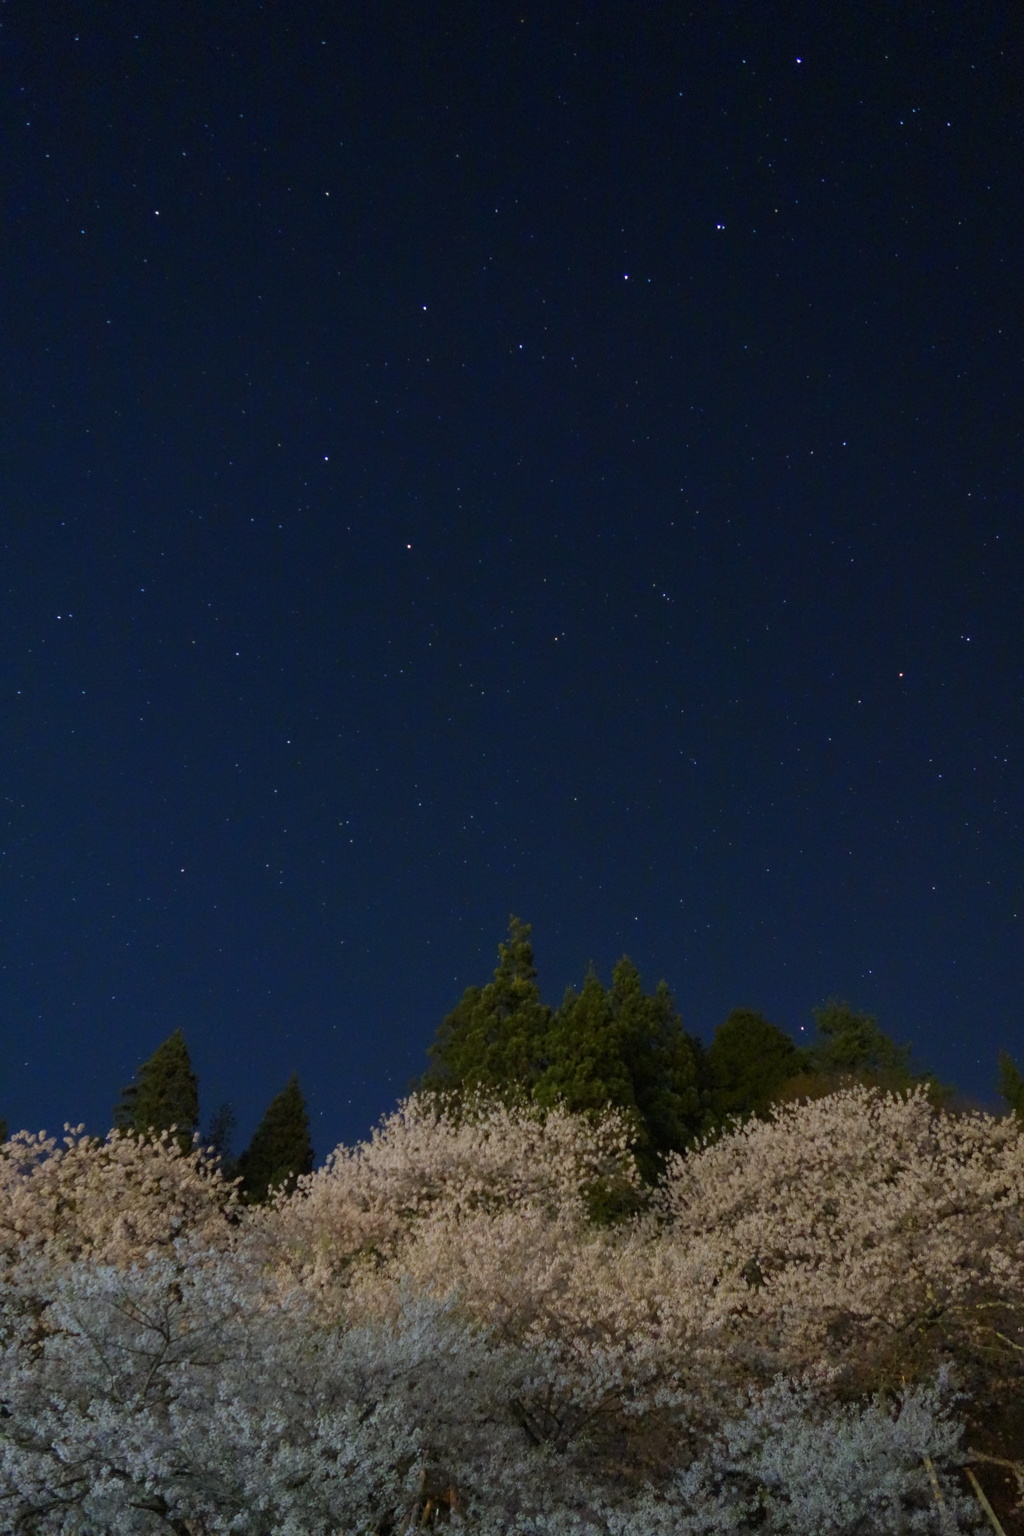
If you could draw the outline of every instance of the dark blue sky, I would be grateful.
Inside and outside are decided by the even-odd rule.
[[[510,910],[531,921],[545,995],[630,952],[649,982],[668,980],[687,1026],[707,1038],[732,1006],[756,1006],[796,1035],[828,993],[846,995],[964,1091],[991,1099],[1000,1047],[1024,1055],[1022,336],[1024,22],[1011,5],[657,5],[57,3],[0,8],[4,203],[0,231],[0,400],[2,924],[0,1109],[14,1126],[107,1125],[118,1090],[172,1028],[183,1028],[200,1077],[204,1116],[230,1098],[243,1142],[271,1096],[299,1070],[319,1153],[362,1136],[420,1069],[437,1024],[467,984],[487,980]]]

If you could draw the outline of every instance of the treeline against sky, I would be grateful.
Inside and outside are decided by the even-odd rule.
[[[1003,1089],[1016,1112],[997,1117],[961,1107],[866,1015],[835,999],[817,1011],[818,1039],[805,1049],[753,1010],[733,1012],[706,1046],[685,1032],[664,985],[649,993],[626,958],[606,986],[591,974],[554,1009],[540,999],[528,927],[513,918],[491,982],[468,990],[440,1027],[418,1088],[357,1147],[338,1147],[317,1172],[298,1078],[273,1100],[244,1153],[232,1157],[228,1105],[200,1137],[198,1083],[180,1030],[162,1043],[117,1100],[108,1137],[16,1134],[0,1146],[0,1529],[50,1536],[391,1535],[441,1527],[486,1536],[851,1536],[972,1530],[987,1496],[1010,1536],[1024,1525],[1024,1106],[1014,1065],[1005,1059]]]
[[[667,1156],[704,1143],[735,1122],[767,1115],[773,1106],[819,1097],[856,1083],[898,1092],[924,1086],[933,1104],[954,1102],[955,1086],[941,1084],[928,1069],[912,1066],[910,1047],[895,1043],[871,1016],[834,997],[813,1011],[818,1039],[804,1047],[755,1009],[737,1008],[719,1025],[709,1045],[685,1029],[665,982],[645,993],[639,972],[627,956],[618,961],[607,988],[593,970],[554,1007],[541,1000],[529,927],[513,915],[491,982],[467,988],[455,1009],[444,1018],[428,1051],[430,1067],[411,1087],[450,1106],[468,1093],[547,1108],[559,1105],[577,1114],[620,1110],[631,1129],[632,1149],[647,1182],[655,1182]],[[314,1158],[306,1103],[295,1075],[268,1107],[248,1147],[237,1158],[230,1147],[235,1118],[231,1103],[222,1103],[202,1129],[201,1143],[218,1158],[226,1178],[238,1178],[245,1203],[265,1200],[273,1190],[312,1170]],[[181,1030],[162,1043],[119,1097],[111,1115],[114,1128],[147,1134],[172,1129],[185,1151],[200,1132],[199,1086]],[[999,1059],[999,1090],[1013,1111],[1024,1119],[1024,1077],[1006,1052]],[[0,1140],[8,1130],[0,1119]]]
[[[467,1090],[587,1113],[611,1106],[623,1112],[634,1131],[634,1149],[647,1178],[654,1180],[666,1157],[706,1141],[736,1120],[766,1116],[772,1106],[819,1097],[855,1083],[902,1093],[920,1085],[934,1104],[954,1102],[955,1087],[941,1084],[929,1070],[913,1067],[910,1047],[895,1044],[873,1017],[834,997],[813,1011],[818,1038],[805,1048],[757,1011],[745,1007],[731,1012],[707,1046],[684,1028],[666,984],[645,993],[638,970],[626,956],[617,965],[607,988],[593,971],[554,1008],[541,1000],[529,926],[512,917],[491,983],[469,988],[442,1024],[430,1050],[431,1066],[418,1085],[420,1089],[457,1097]],[[999,1089],[1011,1107],[1024,1117],[1024,1078],[1005,1052],[999,1063]]]
[[[176,1029],[140,1068],[134,1080],[123,1089],[113,1111],[113,1128],[125,1134],[153,1139],[167,1132],[185,1154],[199,1141],[226,1180],[237,1181],[239,1198],[247,1204],[266,1200],[274,1190],[294,1187],[297,1177],[312,1171],[314,1156],[307,1109],[297,1075],[293,1075],[267,1108],[247,1148],[237,1157],[232,1156],[230,1142],[235,1119],[231,1105],[224,1102],[215,1113],[202,1137],[199,1133],[199,1085],[182,1031]]]

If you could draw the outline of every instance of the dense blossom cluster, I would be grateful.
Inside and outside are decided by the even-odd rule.
[[[165,1248],[186,1233],[192,1241],[213,1240],[224,1231],[226,1211],[236,1202],[233,1189],[225,1183],[215,1162],[201,1151],[184,1153],[170,1133],[144,1142],[115,1130],[103,1141],[87,1136],[79,1126],[58,1143],[54,1138],[20,1131],[0,1148],[0,1264],[6,1269],[32,1253],[55,1263],[84,1259],[121,1264]]]
[[[1010,1350],[1024,1286],[1024,1139],[1014,1122],[938,1114],[922,1095],[888,1096],[859,1089],[785,1108],[671,1164],[650,1208],[610,1225],[591,1220],[595,1184],[640,1193],[626,1122],[474,1102],[447,1116],[428,1100],[410,1099],[360,1147],[343,1150],[268,1209],[242,1209],[210,1160],[164,1140],[15,1137],[0,1153],[0,1528],[35,1533],[345,1536],[443,1524],[490,1536],[700,1536],[754,1529],[804,1536],[966,1529],[972,1516],[955,1474],[964,1449],[958,1392],[979,1357]]]
[[[716,1311],[752,1337],[777,1339],[780,1365],[822,1357],[849,1362],[888,1358],[904,1374],[914,1345],[937,1347],[941,1341],[1000,1353],[996,1319],[1024,1322],[1024,1136],[1016,1120],[937,1113],[922,1090],[905,1096],[879,1094],[860,1087],[811,1103],[779,1108],[768,1123],[754,1120],[692,1158],[674,1158],[662,1194],[674,1239],[708,1244],[714,1260]]]
[[[595,1124],[557,1108],[541,1116],[483,1100],[466,1102],[455,1116],[439,1113],[432,1100],[414,1097],[385,1119],[365,1144],[335,1150],[322,1170],[300,1179],[295,1196],[277,1201],[273,1215],[262,1222],[267,1236],[286,1249],[303,1278],[327,1287],[339,1283],[360,1253],[379,1259],[402,1251],[430,1217],[442,1221],[534,1211],[569,1214],[578,1228],[585,1219],[585,1191],[602,1179],[635,1186],[640,1182],[629,1150],[630,1132],[626,1120],[611,1114]]]

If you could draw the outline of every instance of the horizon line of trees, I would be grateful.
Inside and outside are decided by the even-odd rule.
[[[574,1113],[598,1115],[611,1107],[625,1114],[634,1131],[633,1151],[646,1182],[655,1183],[671,1153],[684,1153],[746,1119],[767,1117],[774,1106],[818,1097],[855,1084],[901,1093],[923,1086],[935,1106],[949,1106],[956,1092],[929,1071],[913,1070],[911,1046],[899,1045],[881,1030],[875,1017],[834,996],[812,1011],[819,1038],[805,1047],[755,1009],[733,1008],[708,1044],[684,1028],[667,983],[645,992],[639,971],[626,954],[617,962],[607,988],[591,967],[579,989],[569,987],[556,1008],[540,998],[530,927],[513,914],[490,983],[468,987],[454,1009],[444,1017],[427,1052],[431,1066],[409,1086],[451,1110],[472,1097],[488,1097],[545,1110],[560,1105]],[[221,1103],[200,1138],[198,1083],[180,1027],[161,1043],[121,1093],[113,1111],[113,1129],[153,1138],[172,1132],[184,1152],[199,1139],[248,1204],[261,1203],[314,1169],[307,1105],[296,1073],[270,1102],[247,1148],[236,1157],[230,1149],[236,1118],[231,1103]],[[1024,1075],[1007,1051],[1000,1052],[998,1090],[1017,1119],[1024,1123]],[[8,1135],[7,1122],[0,1117],[0,1142]]]
[[[247,1148],[237,1157],[231,1156],[231,1134],[236,1122],[231,1104],[222,1103],[199,1140],[216,1158],[226,1179],[239,1179],[239,1193],[244,1204],[263,1203],[281,1188],[291,1191],[300,1175],[312,1172],[314,1159],[307,1108],[297,1074],[292,1074],[285,1086],[269,1104]],[[161,1044],[122,1091],[113,1111],[113,1129],[153,1139],[171,1132],[184,1153],[196,1143],[199,1124],[198,1078],[193,1069],[182,1030],[177,1029]]]
[[[899,1045],[881,1030],[875,1017],[834,996],[812,1011],[819,1038],[805,1047],[755,1009],[737,1008],[718,1026],[709,1045],[685,1029],[665,981],[646,993],[636,966],[625,954],[616,965],[608,988],[591,968],[579,989],[568,988],[557,1008],[543,1002],[538,985],[530,926],[513,914],[491,983],[470,987],[442,1023],[428,1052],[432,1063],[416,1086],[452,1105],[472,1094],[549,1107],[558,1102],[574,1112],[599,1112],[610,1105],[624,1112],[635,1127],[635,1155],[646,1180],[655,1182],[669,1154],[684,1152],[721,1134],[729,1124],[767,1116],[773,1106],[822,1096],[855,1084],[901,1093],[923,1086],[935,1106],[949,1106],[956,1088],[942,1084],[932,1072],[913,1068],[911,1046]],[[1024,1123],[1024,1076],[1006,1051],[999,1056],[999,1093]]]

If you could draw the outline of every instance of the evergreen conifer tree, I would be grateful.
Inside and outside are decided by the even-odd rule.
[[[248,1204],[264,1202],[270,1193],[282,1186],[291,1189],[299,1175],[311,1172],[314,1159],[307,1109],[297,1075],[293,1074],[284,1088],[270,1103],[247,1148],[236,1161],[235,1172],[242,1177],[241,1195]]]
[[[573,1112],[604,1109],[610,1104],[639,1116],[632,1081],[623,1057],[621,1028],[610,995],[593,971],[589,971],[579,994],[569,988],[547,1031],[543,1054],[546,1064],[534,1083],[533,1096],[537,1102],[548,1106],[560,1101]]]
[[[1013,1113],[1019,1121],[1024,1122],[1024,1076],[1008,1053],[1004,1051],[999,1055],[999,1081],[998,1090],[1000,1094],[1009,1104]]]
[[[626,955],[615,965],[610,992],[613,1010],[620,1033],[622,1058],[632,1082],[634,1098],[645,1129],[646,1145],[640,1149],[638,1160],[646,1177],[654,1178],[666,1153],[683,1150],[697,1138],[705,1126],[708,1082],[704,1048],[698,1038],[685,1031],[666,982],[661,981],[653,993],[644,993],[639,971]]]
[[[530,1093],[537,1077],[545,1067],[544,1051],[552,1011],[540,1001],[529,926],[514,916],[510,917],[508,941],[499,945],[499,963],[489,984],[466,989],[457,1007],[444,1019],[429,1053],[433,1061],[420,1086],[445,1092],[483,1091],[499,1095]]]
[[[855,1011],[847,1001],[834,997],[813,1012],[821,1040],[811,1049],[812,1065],[818,1071],[834,1077],[853,1077],[876,1081],[887,1087],[909,1087],[915,1080],[909,1066],[910,1047],[901,1047],[881,1031],[874,1016]]]
[[[800,1051],[801,1065],[798,1073],[780,1082],[774,1093],[774,1102],[782,1103],[823,1097],[853,1083],[897,1093],[919,1087],[924,1088],[931,1103],[937,1108],[948,1106],[956,1091],[953,1085],[942,1083],[931,1071],[917,1072],[911,1068],[911,1046],[899,1046],[879,1028],[874,1016],[857,1012],[845,1001],[832,997],[820,1008],[812,1010],[818,1025],[819,1039],[807,1049]]]
[[[570,988],[555,1013],[540,1000],[529,927],[513,916],[492,983],[467,989],[455,1010],[444,1019],[430,1053],[433,1063],[419,1086],[449,1094],[473,1090],[550,1106],[559,1101],[575,1112],[599,1111],[610,1105],[626,1112],[636,1127],[636,1153],[646,1177],[654,1178],[666,1153],[687,1147],[703,1129],[706,1113],[706,1074],[701,1043],[684,1031],[665,983],[652,994],[645,994],[637,968],[626,957],[617,964],[609,990],[591,970],[578,993]]]
[[[807,1069],[809,1056],[797,1047],[791,1037],[753,1009],[735,1009],[718,1028],[707,1052],[708,1066],[711,1078],[711,1103],[715,1119],[720,1124],[731,1117],[764,1115],[785,1084]]]
[[[157,1135],[174,1127],[179,1144],[186,1150],[192,1146],[193,1136],[198,1124],[198,1079],[193,1071],[183,1034],[179,1028],[162,1043],[138,1071],[135,1081],[123,1089],[113,1115],[115,1128],[143,1135]]]

